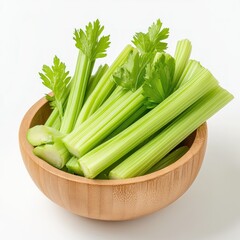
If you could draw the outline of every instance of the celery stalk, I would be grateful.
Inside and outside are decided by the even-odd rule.
[[[140,118],[147,113],[148,110],[147,109],[145,105],[143,105],[138,109],[129,117],[118,127],[107,136],[104,140],[105,141],[109,140],[110,139],[118,134],[124,130]]]
[[[200,63],[194,60],[189,60],[179,80],[175,88],[175,89],[179,88],[179,87],[187,82],[196,72],[199,68],[203,68]]]
[[[125,62],[130,52],[133,48],[132,46],[128,45],[127,45],[113,63],[108,69],[100,80],[95,88],[91,94],[86,101],[78,117],[76,124],[76,126],[78,126],[82,123],[99,108],[116,86],[116,85],[111,79],[112,74],[116,71],[115,70]]]
[[[29,143],[33,146],[37,146],[49,143],[53,143],[54,142],[56,138],[58,138],[62,136],[62,134],[54,128],[43,125],[36,125],[28,130],[27,135],[27,139]]]
[[[173,83],[173,85],[174,89],[175,87],[178,83],[181,76],[189,59],[191,53],[192,47],[191,43],[189,40],[185,39],[177,42],[177,44],[174,56],[175,60],[175,69]]]
[[[63,119],[60,130],[63,133],[67,133],[71,132],[75,125],[78,116],[82,107],[84,99],[86,89],[89,77],[90,77],[92,68],[92,61],[85,55],[80,51],[79,52],[76,68],[69,96]]]
[[[109,36],[102,36],[100,39],[100,36],[104,28],[105,27],[101,26],[99,20],[97,20],[92,23],[89,23],[86,27],[85,32],[81,29],[77,31],[75,29],[74,36],[75,44],[79,51],[77,62],[73,79],[67,104],[64,115],[60,130],[63,133],[67,133],[71,132],[74,127],[78,117],[83,105],[87,87],[95,62],[96,58],[101,58],[106,56],[106,50],[109,46]]]
[[[48,118],[44,124],[44,125],[48,127],[52,127],[56,129],[57,130],[59,130],[61,125],[61,121],[59,116],[58,109],[56,108],[54,108]]]
[[[98,118],[91,124],[89,124],[84,130],[81,126],[77,129],[63,138],[63,141],[68,150],[74,155],[78,157],[82,156],[92,149],[106,137],[117,127],[135,112],[139,108],[143,105],[144,96],[142,94],[142,89],[140,88],[133,93],[129,91],[121,98],[113,104]]]
[[[55,107],[51,113],[47,120],[44,124],[46,126],[55,128],[56,130],[60,130],[61,124],[61,118],[60,118],[58,109]],[[63,112],[64,112],[66,107],[69,94],[70,90],[71,82],[70,83],[66,89],[63,94],[62,102],[63,108]]]
[[[87,123],[75,128],[70,134],[63,138],[63,141],[68,150],[75,156],[80,157],[88,152],[100,143],[112,132],[139,109],[145,103],[146,99],[144,92],[146,88],[143,84],[144,78],[139,77],[139,68],[142,69],[155,54],[151,54],[151,57],[140,60],[141,58],[136,50],[129,55],[127,63],[120,69],[116,78],[117,82],[124,88],[129,90],[120,98],[115,102],[109,106],[109,108],[105,111],[100,116],[90,123],[86,120]],[[158,66],[151,67],[148,71],[149,76],[152,81],[147,86],[152,86],[155,82],[164,84],[166,81],[170,87],[171,81],[174,71],[174,59],[167,55],[159,55],[159,59],[155,62]],[[161,66],[165,70],[157,72],[154,71]],[[154,72],[153,77],[149,72],[153,69]],[[151,89],[148,89],[148,93],[152,95]],[[129,91],[136,88],[135,92]],[[141,71],[142,74],[144,71]]]
[[[52,144],[47,144],[38,146],[33,149],[34,154],[39,157],[45,160],[45,161],[59,169],[62,169],[71,156],[70,155],[68,151],[66,151],[66,149],[61,141],[56,141]]]
[[[182,141],[209,118],[218,111],[222,108],[230,101],[234,98],[232,95],[224,89],[219,86],[206,94],[181,114],[165,129],[157,136],[151,141],[130,156],[114,169],[110,172],[109,177],[112,179],[121,179],[130,178],[142,175],[162,158],[177,145]]]
[[[92,93],[99,81],[105,73],[109,67],[107,64],[103,64],[105,65],[100,65],[98,69],[97,68],[97,72],[89,79],[88,85],[86,91],[84,102],[85,102],[91,93]]]
[[[145,115],[122,132],[108,141],[100,145],[79,159],[80,164],[86,177],[93,178],[96,176],[106,168],[122,157],[168,123],[182,112],[206,93],[217,86],[219,84],[207,69],[201,69],[197,74],[192,77],[193,78],[177,90],[152,110]]]
[[[78,159],[77,158],[73,156],[66,164],[66,166],[68,170],[68,172],[76,174],[82,176],[83,174],[83,173],[80,166],[78,162]]]
[[[171,152],[163,158],[152,167],[145,173],[143,174],[148,174],[159,170],[164,168],[175,162],[183,156],[189,149],[190,148],[186,146],[182,146],[178,148]]]

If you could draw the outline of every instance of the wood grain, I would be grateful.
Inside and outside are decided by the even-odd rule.
[[[144,176],[123,180],[92,180],[70,174],[55,168],[36,156],[32,152],[32,146],[27,142],[26,135],[28,129],[33,126],[39,124],[43,124],[50,114],[50,110],[46,100],[42,98],[28,110],[22,121],[19,132],[19,141],[22,157],[27,170],[35,183],[42,192],[51,200],[62,207],[78,215],[95,219],[114,221],[125,220],[136,218],[152,213],[161,209],[172,203],[177,199],[189,188],[199,172],[204,157],[207,140],[207,124],[205,123],[201,126],[183,142],[191,148],[183,157],[173,164],[161,170]]]

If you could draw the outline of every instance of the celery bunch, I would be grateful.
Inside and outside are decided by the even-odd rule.
[[[29,129],[27,139],[34,147],[33,153],[59,169],[67,168],[69,172],[89,178],[120,179],[129,178],[153,172],[169,165],[181,157],[189,149],[185,147],[174,150],[181,142],[204,122],[228,103],[234,97],[228,92],[222,88],[212,74],[197,61],[190,59],[192,47],[191,42],[186,39],[178,41],[175,52],[173,56],[166,52],[167,46],[166,40],[169,34],[169,28],[162,28],[162,24],[159,19],[149,27],[147,33],[139,32],[134,35],[132,43],[127,45],[112,64],[99,66],[94,74],[94,68],[97,59],[106,56],[106,51],[110,44],[110,36],[101,36],[104,29],[98,20],[87,25],[85,29],[75,30],[74,35],[75,44],[79,51],[75,71],[71,79],[65,65],[55,56],[52,67],[43,66],[43,71],[40,75],[44,85],[48,87],[53,93],[47,97],[53,110],[45,124]]]

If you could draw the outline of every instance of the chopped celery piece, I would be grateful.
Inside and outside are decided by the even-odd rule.
[[[71,156],[67,150],[66,152],[66,149],[61,141],[56,141],[52,144],[47,144],[35,147],[33,150],[34,154],[39,157],[43,159],[50,164],[59,169],[62,169],[70,158]]]
[[[49,143],[53,143],[55,139],[61,137],[62,135],[60,132],[53,128],[42,125],[36,125],[28,130],[27,135],[27,139],[29,143],[33,146],[37,146]]]
[[[206,94],[181,114],[165,129],[157,136],[152,140],[144,146],[135,152],[114,169],[110,172],[109,177],[112,179],[121,179],[130,178],[142,175],[162,158],[189,135],[209,118],[218,111],[222,108],[230,101],[234,98],[232,95],[224,89],[219,86]]]
[[[82,156],[95,147],[99,143],[118,126],[125,120],[135,112],[143,103],[144,97],[141,93],[142,89],[138,89],[135,93],[127,92],[124,96],[117,101],[106,111],[105,111],[103,116],[101,116],[103,120],[99,122],[99,118],[90,125],[85,130],[81,127],[77,129],[63,138],[63,141],[68,150],[74,155],[78,157]]]

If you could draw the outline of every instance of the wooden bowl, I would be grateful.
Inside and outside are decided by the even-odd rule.
[[[44,97],[30,108],[24,117],[21,124],[19,134],[19,140],[22,157],[26,167],[32,179],[41,191],[50,199],[57,204],[75,214],[89,218],[114,221],[131,219],[146,215],[157,211],[173,202],[181,196],[190,186],[196,177],[200,169],[205,152],[207,139],[207,127],[206,122],[201,126],[183,142],[190,147],[189,151],[175,163],[161,170],[144,176],[123,180],[93,180],[70,174],[55,168],[33,154],[33,147],[27,142],[26,135],[29,128],[35,125],[44,123],[50,113],[49,106]]]

